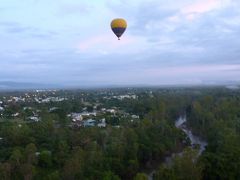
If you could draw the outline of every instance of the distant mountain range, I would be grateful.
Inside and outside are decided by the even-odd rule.
[[[226,86],[227,88],[234,89],[240,88],[240,83],[238,82],[226,82],[222,83],[218,82],[206,82],[198,84],[185,84],[165,85],[159,85],[135,84],[129,85],[131,84],[125,85],[83,85],[85,84],[77,85],[69,85],[61,84],[63,85],[55,84],[50,84],[36,83],[22,82],[4,81],[0,81],[0,91],[9,90],[24,90],[43,89],[78,89],[78,88],[82,89],[89,88],[115,88],[124,88],[128,87],[133,88],[150,87],[156,87],[154,88],[161,87],[182,87],[201,86]]]

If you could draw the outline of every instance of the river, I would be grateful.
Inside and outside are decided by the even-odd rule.
[[[196,148],[194,147],[199,146],[198,156],[200,156],[205,149],[208,143],[201,138],[195,135],[194,136],[192,132],[186,125],[186,120],[187,122],[186,116],[180,116],[175,122],[175,127],[176,127],[182,130],[187,136],[190,140],[191,144],[191,148]],[[178,152],[180,153],[174,153],[169,156],[166,157],[164,163],[168,165],[171,165],[173,158],[182,154],[182,152]],[[157,170],[153,170],[149,175],[148,173],[148,180],[153,180],[153,176],[156,171]]]
[[[201,138],[199,136],[193,135],[191,130],[187,128],[186,124],[186,120],[187,121],[185,116],[181,117],[179,117],[175,123],[175,126],[185,132],[185,133],[190,140],[192,148],[196,147],[195,146],[195,145],[199,145],[199,150],[198,155],[200,156],[205,149],[207,145],[207,142],[205,141]]]

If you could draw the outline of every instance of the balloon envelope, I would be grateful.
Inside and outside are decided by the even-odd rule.
[[[125,31],[127,27],[127,23],[124,19],[120,18],[119,18],[112,20],[111,24],[111,28],[114,33],[118,38],[119,40],[120,38]]]

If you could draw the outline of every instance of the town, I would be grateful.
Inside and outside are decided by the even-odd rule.
[[[19,125],[23,123],[34,123],[41,121],[43,113],[44,115],[48,114],[53,115],[58,119],[64,120],[67,126],[74,128],[79,128],[90,127],[95,126],[101,128],[105,128],[108,124],[119,129],[121,122],[135,122],[139,120],[140,116],[137,114],[126,112],[123,108],[119,107],[117,102],[122,102],[126,100],[137,100],[138,96],[132,92],[123,92],[123,93],[108,91],[100,91],[93,97],[91,92],[87,91],[88,92],[74,92],[58,90],[33,90],[35,91],[23,92],[18,92],[17,95],[12,93],[3,94],[0,97],[0,121],[11,121],[19,123]]]

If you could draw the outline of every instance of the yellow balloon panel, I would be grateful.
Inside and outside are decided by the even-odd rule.
[[[111,28],[127,28],[127,22],[123,19],[120,18],[112,20],[111,24]]]

